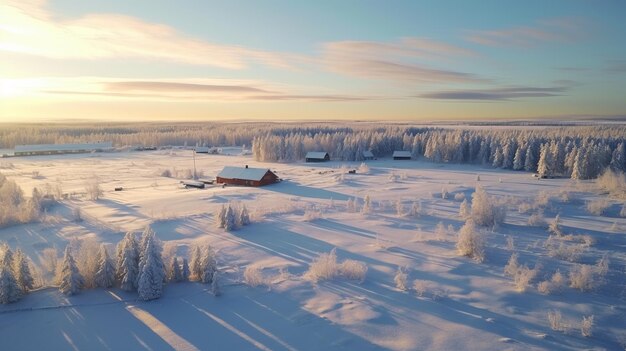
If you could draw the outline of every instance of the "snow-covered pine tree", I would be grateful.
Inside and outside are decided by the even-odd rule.
[[[75,261],[72,255],[70,245],[68,245],[65,250],[60,279],[60,284],[59,289],[63,294],[68,295],[72,295],[78,293],[84,285],[84,280],[76,265]]]
[[[523,157],[524,159],[524,153],[522,147],[518,147],[515,153],[514,159],[513,162],[513,169],[516,170],[522,170],[524,167],[524,162]]]
[[[97,263],[97,268],[94,279],[94,282],[97,287],[104,288],[110,288],[114,285],[115,281],[115,267],[112,260],[109,255],[104,244],[101,244],[100,249],[98,253]]]
[[[553,167],[554,167],[552,158],[552,154],[548,144],[543,144],[541,147],[540,156],[537,167],[537,172],[541,178],[549,177],[553,175]]]
[[[189,269],[190,267],[190,280],[195,280],[193,281],[201,280],[202,272],[202,255],[200,247],[198,245],[194,245],[191,250]]]
[[[190,276],[190,270],[188,262],[186,258],[183,258],[182,264],[181,275],[181,280],[184,281],[188,281]]]
[[[182,274],[178,259],[175,255],[171,260],[170,263],[168,270],[168,274],[167,279],[168,282],[178,282],[182,280]]]
[[[142,257],[143,264],[142,264],[140,269],[137,289],[139,297],[140,298],[145,301],[156,299],[161,297],[163,288],[163,284],[166,275],[164,266],[162,261],[160,244],[154,234],[149,233],[146,238],[146,245]]]
[[[362,212],[364,214],[369,214],[371,211],[371,198],[369,194],[366,194],[364,198],[364,202],[361,213]]]
[[[219,274],[217,270],[213,273],[213,276],[211,280],[211,293],[216,297],[221,295],[221,290],[219,284]]]
[[[0,303],[5,304],[12,303],[18,301],[22,296],[23,292],[14,276],[13,271],[11,264],[12,263],[11,258],[7,259],[6,253],[5,251],[5,256],[0,262]]]
[[[138,268],[139,257],[138,246],[133,234],[131,233],[127,233],[123,240],[118,245],[118,252],[119,256],[117,264],[116,275],[122,289],[126,291],[131,291],[137,289],[137,280],[139,271]]]
[[[236,220],[234,211],[230,204],[226,207],[226,211],[224,221],[224,226],[223,228],[227,231],[231,231],[236,229]]]
[[[215,221],[216,227],[220,228],[224,228],[225,227],[226,213],[226,209],[224,205],[222,205],[217,211],[215,215]]]
[[[217,271],[217,263],[215,251],[213,250],[211,246],[207,246],[203,253],[201,264],[202,270],[200,280],[204,284],[211,283],[215,272]]]
[[[459,215],[464,220],[470,217],[471,217],[471,207],[467,199],[464,199],[460,206]]]
[[[24,293],[33,288],[34,284],[34,280],[31,273],[28,261],[28,259],[24,253],[18,248],[13,258],[13,270],[15,278],[19,286]]]
[[[237,217],[237,225],[240,226],[245,226],[250,224],[250,218],[249,213],[245,205],[243,204],[242,204]]]

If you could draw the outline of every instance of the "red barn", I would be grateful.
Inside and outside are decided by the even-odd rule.
[[[246,165],[245,167],[234,167],[226,166],[216,177],[216,182],[218,183],[247,186],[262,186],[275,183],[279,180],[278,176],[268,169],[262,168],[250,168]]]

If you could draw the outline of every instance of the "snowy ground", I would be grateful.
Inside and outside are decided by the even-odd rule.
[[[11,158],[2,161],[0,172],[17,182],[30,195],[30,188],[60,185],[70,198],[53,207],[42,222],[0,229],[0,240],[21,248],[37,263],[44,248],[62,248],[72,239],[95,238],[113,247],[127,231],[139,231],[149,224],[167,245],[176,245],[177,255],[186,256],[191,242],[206,241],[219,250],[223,296],[213,297],[207,286],[195,283],[168,284],[162,299],[147,303],[136,301],[136,294],[121,291],[87,290],[69,299],[50,287],[31,293],[18,303],[0,306],[0,341],[9,350],[47,349],[52,350],[160,350],[253,349],[270,350],[467,349],[498,350],[623,349],[626,342],[625,272],[626,260],[626,220],[618,217],[618,202],[613,202],[605,216],[591,216],[584,210],[585,201],[600,198],[587,183],[575,185],[564,179],[537,180],[527,173],[457,165],[442,165],[424,162],[383,160],[369,161],[369,174],[340,175],[359,165],[334,162],[319,164],[261,164],[233,149],[224,150],[232,155],[196,155],[196,166],[210,179],[225,165],[272,168],[285,181],[261,188],[211,186],[204,190],[182,188],[177,179],[160,177],[162,169],[192,169],[192,152],[184,150]],[[578,263],[594,264],[606,252],[611,260],[605,283],[590,293],[566,288],[562,294],[541,295],[535,286],[558,269],[565,274],[576,264],[549,256],[543,242],[549,237],[545,228],[527,226],[528,215],[517,212],[519,201],[533,201],[541,191],[553,197],[544,211],[547,221],[560,213],[565,234],[589,234],[595,241],[581,253]],[[481,185],[492,195],[507,197],[510,204],[506,225],[487,231],[487,260],[483,264],[456,255],[453,232],[442,240],[435,240],[435,226],[440,222],[457,230],[463,223],[458,214],[460,201],[453,199],[456,193],[472,194],[479,173]],[[336,248],[339,259],[354,259],[366,263],[369,269],[364,283],[341,280],[314,284],[301,277],[317,254]],[[230,233],[215,227],[212,216],[216,208],[231,201],[247,204],[255,221],[250,225]],[[513,250],[519,253],[520,263],[543,267],[527,292],[518,292],[502,271]],[[397,290],[393,279],[398,266],[409,267],[409,285],[416,279],[427,281],[428,289],[424,296]],[[244,267],[257,264],[272,281],[270,287],[249,287],[240,282]],[[363,199],[368,194],[374,202],[371,214],[350,213],[345,209],[348,198]],[[99,201],[88,201],[84,195],[86,181],[98,178],[105,193]],[[567,333],[551,330],[546,312],[559,309],[569,326]],[[415,200],[421,202],[424,214],[418,217],[396,215],[395,204],[400,197],[407,213]],[[581,318],[595,315],[594,336],[582,338],[579,328]],[[85,220],[74,222],[72,212],[79,207]],[[442,187],[450,193],[449,199],[441,199]],[[514,247],[509,246],[506,238],[513,237]],[[112,191],[117,185],[125,189],[120,192]]]

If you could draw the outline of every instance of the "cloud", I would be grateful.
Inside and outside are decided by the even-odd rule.
[[[60,19],[46,9],[44,1],[8,1],[0,3],[0,51],[14,52],[58,59],[107,59],[114,58],[156,60],[196,65],[204,65],[230,69],[243,69],[251,63],[258,63],[269,66],[285,68],[292,68],[292,62],[297,60],[298,55],[257,50],[234,45],[220,45],[189,37],[169,26],[147,22],[134,17],[114,14],[90,14],[74,19]]]
[[[608,60],[606,64],[604,71],[608,73],[626,73],[626,60]]]
[[[434,68],[426,64],[422,61],[437,61],[440,65],[441,61],[448,61],[462,57],[472,57],[478,55],[471,50],[423,38],[404,38],[395,42],[349,41],[330,42],[323,45],[320,61],[324,68],[335,73],[362,78],[369,78],[396,81],[421,82],[478,82],[483,80],[471,74],[450,70]]]
[[[585,22],[577,18],[559,18],[540,21],[533,26],[521,26],[509,28],[493,30],[479,30],[469,31],[465,38],[467,40],[474,43],[487,46],[506,47],[519,47],[526,48],[548,43],[553,42],[573,42],[585,36],[582,29],[586,26]]]
[[[299,92],[295,89],[279,85],[269,88],[264,88],[271,84],[255,81],[225,80],[197,80],[163,81],[153,80],[135,81],[88,77],[77,79],[70,78],[60,79],[51,79],[37,92],[59,96],[79,96],[95,98],[103,97],[112,98],[176,101],[315,101],[323,102],[344,101],[358,101],[388,99],[384,97],[334,94],[307,93]]]
[[[506,101],[514,99],[525,98],[554,97],[563,95],[569,88],[565,86],[559,86],[555,87],[510,87],[493,89],[473,90],[456,90],[428,93],[419,95],[419,97],[431,99],[454,100],[496,101]]]

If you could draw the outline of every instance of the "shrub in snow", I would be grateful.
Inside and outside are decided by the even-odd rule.
[[[308,270],[305,274],[305,277],[315,282],[340,278],[363,281],[367,271],[367,266],[362,262],[351,260],[346,260],[341,263],[337,263],[336,248],[327,253],[322,253],[312,262]]]
[[[60,285],[59,287],[60,291],[66,295],[72,295],[78,293],[84,285],[84,280],[78,269],[78,268],[71,253],[71,251],[69,244],[66,248],[62,266],[60,281]]]
[[[609,264],[610,262],[608,256],[606,254],[602,256],[602,258],[597,262],[596,267],[596,272],[599,276],[600,278],[604,278],[608,272],[609,268]]]
[[[476,224],[482,226],[493,226],[504,222],[506,213],[506,208],[496,206],[493,198],[490,198],[481,186],[477,186],[476,190],[472,196],[471,217]]]
[[[253,265],[248,265],[244,271],[244,275],[243,276],[245,284],[249,286],[254,287],[269,285],[267,280],[264,276],[259,266]]]
[[[549,224],[548,228],[548,232],[553,235],[560,236],[564,235],[563,234],[560,223],[560,215],[557,214],[557,215],[553,221]]]
[[[413,284],[413,288],[417,296],[421,297],[425,296],[428,290],[429,285],[427,281],[421,280],[414,280]]]
[[[417,201],[415,202],[413,202],[411,207],[410,214],[413,217],[419,217],[423,215],[423,209],[421,203],[422,202]]]
[[[447,199],[449,196],[448,190],[446,188],[442,188],[441,194],[441,198],[443,199]]]
[[[436,240],[440,241],[444,241],[446,240],[448,235],[448,231],[443,223],[444,222],[440,222],[436,225],[435,230],[435,236]]]
[[[549,194],[544,191],[540,191],[542,192],[539,192],[535,199],[535,207],[540,207],[544,208],[548,206],[550,202],[551,198]]]
[[[311,208],[307,208],[304,213],[303,216],[304,221],[308,222],[323,218],[321,209]]]
[[[540,211],[531,215],[528,220],[528,225],[533,226],[539,227],[543,227],[545,228],[547,224],[543,215]]]
[[[580,326],[581,331],[581,335],[584,337],[591,337],[593,333],[594,318],[594,314],[589,316],[583,316],[583,318],[581,322],[581,328]]]
[[[226,210],[225,206],[222,205],[218,210],[215,215],[215,223],[218,228],[223,228],[225,227],[226,215]]]
[[[97,177],[93,177],[92,179],[85,183],[85,189],[87,196],[87,198],[93,201],[97,200],[101,197],[103,193],[101,188],[100,183]]]
[[[467,256],[479,262],[483,262],[485,258],[484,241],[483,235],[475,228],[474,222],[470,218],[461,228],[458,234],[456,246],[458,255]]]
[[[166,274],[164,265],[162,261],[161,252],[161,245],[154,233],[150,230],[145,230],[142,239],[142,251],[140,255],[139,272],[137,287],[139,298],[145,301],[156,299],[161,297]]]
[[[511,251],[513,251],[515,249],[515,245],[514,238],[511,236],[507,236],[507,249]]]
[[[608,208],[609,208],[610,204],[606,199],[597,199],[599,200],[591,201],[587,202],[586,207],[587,211],[591,214],[598,216],[599,216],[603,215]]]
[[[355,201],[355,199],[351,198],[349,198],[346,203],[346,211],[352,213],[356,212],[357,211],[357,207]]]
[[[607,169],[601,176],[596,179],[596,184],[600,189],[605,191],[615,196],[623,196],[626,192],[626,175],[621,172],[615,172],[609,169]]]
[[[391,183],[393,183],[397,182],[399,177],[394,173],[391,173],[388,177],[388,181]]]
[[[368,174],[370,171],[370,169],[368,165],[364,163],[361,163],[358,169],[358,173],[363,174]]]
[[[18,248],[15,253],[12,264],[14,275],[17,282],[20,288],[24,293],[30,290],[34,287],[34,281],[29,264],[27,256]]]
[[[114,285],[115,281],[115,268],[113,262],[109,256],[107,251],[105,245],[101,244],[99,252],[97,258],[97,270],[95,274],[94,280],[95,286],[102,288],[110,288]]]
[[[129,291],[135,290],[137,287],[137,282],[139,271],[139,249],[133,233],[128,232],[122,240],[117,246],[117,257],[116,276],[122,290]]]
[[[463,219],[465,220],[471,217],[471,207],[467,199],[463,199],[463,201],[460,206],[459,212],[459,216]]]
[[[401,198],[397,199],[395,206],[396,212],[396,213],[398,217],[402,217],[404,214],[404,206]]]
[[[540,293],[546,295],[558,293],[562,292],[566,282],[565,278],[558,269],[552,276],[550,280],[543,281],[539,283],[537,288]]]
[[[181,272],[181,280],[184,281],[188,281],[190,277],[190,268],[188,262],[186,258],[183,258]]]
[[[464,201],[465,199],[465,194],[461,192],[454,194],[454,200],[457,201]]]
[[[366,194],[364,198],[364,202],[361,211],[364,214],[368,214],[371,212],[372,208],[372,203],[371,198],[369,194]]]
[[[551,257],[570,262],[577,262],[584,250],[584,246],[575,244],[567,244],[564,242],[555,242],[555,240],[548,239],[546,242],[546,247],[548,250],[548,255]]]
[[[590,265],[579,264],[572,268],[569,275],[570,283],[570,287],[577,289],[581,291],[588,291],[592,290],[596,287],[596,283],[594,275],[594,267]]]
[[[394,277],[394,281],[396,288],[402,291],[404,291],[408,290],[407,281],[408,275],[406,271],[407,270],[402,267],[398,267],[398,268]]]
[[[551,329],[555,331],[566,332],[568,328],[568,326],[564,320],[563,319],[560,311],[556,310],[550,310],[547,315],[549,323]]]
[[[171,178],[172,177],[172,173],[170,169],[165,169],[161,171],[160,176],[163,177]]]
[[[514,252],[507,263],[504,268],[504,274],[508,276],[513,277],[518,270],[519,268],[518,257],[518,253]]]
[[[182,275],[182,273],[178,259],[175,255],[174,257],[171,258],[167,273],[167,281],[170,282],[178,282],[183,280]]]
[[[518,269],[513,276],[515,286],[518,291],[522,292],[526,291],[529,286],[531,282],[537,274],[539,269],[536,265],[534,269],[529,268],[525,265],[518,267]]]

